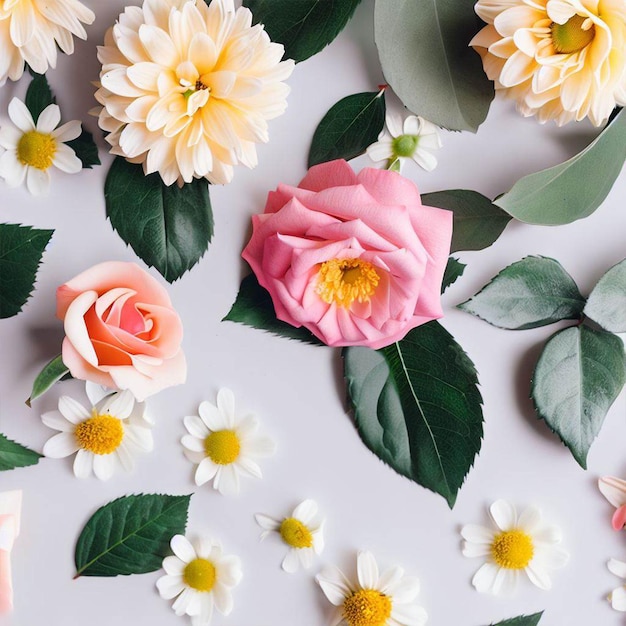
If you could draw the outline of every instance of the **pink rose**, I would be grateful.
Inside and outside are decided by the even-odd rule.
[[[62,360],[75,378],[87,380],[112,388],[129,389],[139,402],[166,387],[183,383],[186,378],[186,361],[180,346],[183,334],[182,323],[172,305],[167,291],[149,274],[133,263],[117,262],[105,262],[88,269],[57,289],[57,317],[63,320],[66,336],[63,343]]]
[[[452,212],[422,205],[418,189],[412,182],[391,171],[366,168],[356,175],[346,161],[338,160],[312,167],[297,188],[283,185],[269,194],[264,214],[253,216],[253,234],[242,255],[252,268],[260,284],[270,293],[278,318],[296,327],[304,326],[329,346],[358,345],[378,349],[402,338],[412,328],[441,317],[440,290],[450,248],[452,229]]]

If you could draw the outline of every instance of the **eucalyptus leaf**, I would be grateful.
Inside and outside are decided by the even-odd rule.
[[[621,171],[626,159],[626,113],[623,109],[616,117],[590,145],[574,157],[561,164],[524,177],[516,182],[509,192],[496,199],[495,203],[515,218],[526,223],[545,225],[557,225],[566,224],[589,216],[600,206],[610,191]]]
[[[439,494],[453,507],[459,490],[481,447],[483,430],[482,400],[478,387],[478,379],[474,365],[453,337],[438,322],[434,321],[411,330],[401,341],[377,351],[362,347],[348,347],[343,350],[344,369],[349,399],[361,438],[370,450],[398,473]]]
[[[335,39],[347,24],[361,0],[244,0],[242,5],[252,10],[254,23],[263,24],[272,41],[282,43],[285,48],[284,57],[293,59],[297,62],[303,61],[319,52]]]
[[[572,278],[556,260],[539,256],[529,256],[505,268],[495,278],[473,297],[458,306],[463,310],[484,320],[497,327],[513,330],[536,328],[566,319],[579,319],[586,302]]]
[[[98,509],[86,524],[79,537],[75,552],[76,578],[80,576],[110,576],[138,574],[156,571],[161,567],[163,558],[170,553],[169,544],[172,536],[185,533],[190,495],[180,496],[153,494],[141,494],[121,497]]]
[[[447,288],[463,275],[466,265],[462,263],[457,259],[453,257],[449,257],[444,273],[442,284],[441,293],[444,293]]]
[[[588,299],[583,313],[600,325],[606,330],[617,333],[626,332],[626,258],[609,270],[595,286]]]
[[[25,104],[32,116],[35,123],[36,124],[41,113],[45,108],[51,104],[55,104],[56,100],[51,90],[46,76],[32,72],[32,79],[28,87],[25,98]]]
[[[493,244],[500,236],[512,217],[493,203],[486,197],[475,191],[459,189],[455,189],[425,194],[421,195],[423,204],[453,211],[453,230],[451,252],[475,250],[481,250]]]
[[[47,391],[57,382],[63,379],[69,373],[69,368],[62,362],[62,355],[59,355],[46,364],[34,381],[30,397],[26,402],[29,407],[32,401],[44,394]]]
[[[474,11],[475,0],[375,0],[375,38],[385,79],[408,109],[447,129],[475,131],[485,119],[494,96],[493,84],[486,77],[479,55],[468,47],[470,41],[481,27]]]
[[[17,224],[0,224],[0,318],[7,318],[18,314],[30,296],[33,290],[37,272],[45,249],[54,231],[50,230],[41,230]]]
[[[180,188],[175,184],[167,187],[157,173],[145,176],[141,165],[130,163],[118,156],[112,164],[105,181],[105,196],[107,215],[113,227],[123,239],[147,265],[155,267],[169,283],[175,281],[196,264],[206,251],[213,234],[213,219],[207,180],[196,179]]]
[[[37,464],[42,455],[7,438],[4,434],[0,433],[0,471],[5,471]]]
[[[308,167],[336,159],[342,159],[349,160],[365,152],[368,146],[375,142],[384,126],[386,107],[382,90],[377,92],[367,92],[350,95],[337,102],[325,115],[318,126],[314,134],[308,158]]]
[[[98,154],[98,150],[91,133],[85,130],[84,129],[79,137],[66,143],[75,153],[77,157],[81,160],[84,169],[90,169],[95,165],[100,165],[101,163]]]
[[[537,626],[540,620],[543,615],[543,611],[532,615],[525,616],[521,616],[514,618],[502,621],[492,625],[493,626]]]
[[[621,391],[626,380],[626,356],[622,340],[611,333],[593,330],[584,326],[576,326],[562,330],[551,337],[544,348],[534,371],[531,393],[537,413],[560,438],[570,450],[578,463],[585,469],[587,457],[591,444],[598,434],[609,409]]]

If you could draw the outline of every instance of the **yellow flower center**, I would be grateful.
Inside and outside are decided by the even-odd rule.
[[[221,465],[227,465],[233,463],[238,457],[240,453],[241,445],[240,441],[236,433],[231,430],[223,430],[210,433],[204,440],[204,446],[206,454],[214,463]]]
[[[280,527],[280,534],[285,543],[294,548],[310,548],[313,544],[313,539],[311,531],[301,522],[293,517],[284,519]]]
[[[24,165],[30,166],[40,170],[47,170],[52,164],[54,156],[57,150],[55,139],[50,135],[34,131],[30,131],[23,134],[18,143],[17,148],[17,156],[19,161]]]
[[[85,420],[77,425],[74,432],[77,441],[80,447],[93,453],[99,455],[105,455],[114,452],[120,445],[123,439],[124,432],[121,420],[109,414],[98,414],[94,411],[92,417]]]
[[[595,36],[595,25],[587,18],[576,14],[569,19],[565,24],[552,23],[551,28],[551,34],[554,47],[557,53],[566,54],[578,52],[584,48],[592,42]]]
[[[209,560],[201,558],[196,558],[187,564],[183,572],[183,579],[185,584],[197,591],[204,592],[208,592],[212,590],[215,584],[216,578],[216,570],[214,564]]]
[[[373,264],[359,259],[333,259],[323,263],[318,273],[318,283],[316,291],[323,301],[329,304],[333,302],[348,309],[355,300],[362,302],[368,302],[379,284],[380,278]]]
[[[352,595],[345,599],[343,606],[343,617],[349,626],[384,626],[391,615],[392,605],[390,598],[386,595],[377,590],[371,589],[363,589],[353,593]]]
[[[528,566],[534,555],[534,547],[532,539],[529,535],[519,530],[512,530],[503,532],[495,536],[491,549],[492,556],[496,564],[503,568],[516,570],[523,569]]]

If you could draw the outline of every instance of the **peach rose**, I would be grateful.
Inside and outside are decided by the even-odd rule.
[[[253,216],[253,234],[242,255],[252,268],[260,284],[270,292],[278,318],[296,327],[304,326],[329,346],[365,346],[376,349],[386,346],[402,338],[410,329],[443,316],[440,300],[441,284],[450,249],[452,230],[452,212],[422,205],[418,189],[412,182],[391,171],[366,168],[357,175],[344,160],[313,166],[298,187],[282,185],[269,194],[264,214]]]
[[[62,359],[74,377],[118,389],[129,389],[139,402],[166,387],[183,383],[186,378],[186,361],[180,346],[183,334],[182,323],[171,303],[168,293],[158,281],[134,263],[120,262],[106,262],[91,267],[57,289],[57,317],[63,321],[66,335],[62,350]]]

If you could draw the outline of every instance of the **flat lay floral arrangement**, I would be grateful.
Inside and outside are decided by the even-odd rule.
[[[519,329],[528,363],[506,369],[524,395],[517,433],[542,439],[539,451],[564,464],[575,485],[594,483],[595,499],[586,500],[616,552],[593,551],[593,563],[614,578],[602,616],[626,607],[626,563],[612,532],[626,527],[624,464],[588,467],[594,444],[620,446],[600,431],[622,410],[626,373],[626,246],[621,238],[603,266],[595,256],[612,229],[555,248],[583,254],[594,281],[569,274],[566,263],[531,248],[502,264],[489,264],[462,297],[463,283],[502,238],[555,237],[617,209],[605,202],[621,179],[626,152],[626,4],[625,0],[149,0],[114,9],[76,0],[0,0],[0,94],[8,104],[0,113],[0,197],[31,198],[39,214],[11,211],[19,221],[0,223],[0,313],[8,335],[38,334],[32,311],[46,311],[46,352],[21,347],[22,372],[8,364],[0,430],[0,470],[15,479],[0,491],[0,613],[18,621],[29,593],[15,584],[29,540],[28,502],[38,491],[20,487],[20,475],[37,475],[40,492],[52,489],[52,475],[72,480],[71,538],[58,548],[74,563],[74,579],[158,573],[150,584],[182,621],[197,626],[237,620],[237,606],[255,602],[245,577],[279,569],[273,604],[294,590],[283,576],[294,574],[324,623],[354,626],[415,626],[442,621],[428,599],[437,563],[415,562],[403,552],[374,554],[370,545],[345,544],[340,569],[324,551],[342,525],[320,495],[289,481],[290,467],[283,465],[278,485],[289,501],[251,495],[285,448],[322,444],[315,471],[350,497],[354,459],[387,486],[363,486],[369,508],[388,502],[379,542],[400,528],[447,528],[459,570],[446,573],[445,586],[511,598],[519,587],[550,591],[581,549],[562,529],[569,523],[529,489],[500,493],[474,483],[460,520],[450,517],[489,449],[513,444],[487,436],[500,411],[484,355],[504,351],[513,333],[482,334],[494,344],[479,351],[471,333]],[[470,137],[502,111],[535,133],[558,127],[569,157],[547,167],[523,168],[492,197],[468,187],[435,188],[427,181],[457,137]],[[343,93],[301,132],[308,151],[286,155],[303,166],[298,176],[270,169],[277,125],[294,110],[293,133],[323,90],[315,57],[326,59],[326,81],[336,47],[357,19],[374,25],[366,34],[369,89]],[[54,213],[72,200],[54,192],[83,176],[90,200],[80,215],[93,214],[78,246],[93,263],[58,258],[50,276],[47,262],[72,226]],[[251,412],[255,400],[223,372],[238,372],[235,356],[246,346],[240,372],[251,370],[270,396],[297,397],[302,406],[282,404],[274,422]],[[520,611],[482,599],[494,625],[562,624],[565,614],[536,610],[540,595]],[[87,51],[96,74],[62,85],[54,79],[57,65],[77,69]],[[337,415],[307,421],[319,380]],[[316,365],[295,374],[293,392],[281,380],[279,362]],[[250,538],[236,536],[231,500],[248,516]],[[267,539],[269,563],[254,563],[249,538]],[[219,291],[211,278],[239,276],[228,288],[228,306],[218,309]],[[419,503],[420,519],[402,522],[406,497]],[[241,232],[229,233],[226,213],[244,211]],[[282,419],[291,421],[293,439],[273,436]],[[162,446],[167,421],[176,423],[176,440]],[[516,171],[516,153],[506,149],[501,157]],[[80,503],[85,483],[95,506]],[[466,624],[488,623],[465,611]],[[622,229],[623,214],[604,219]],[[572,503],[567,515],[577,518],[582,504]],[[223,332],[228,347],[212,353]],[[292,82],[304,91],[293,105]],[[176,623],[175,615],[162,614],[163,624]],[[151,457],[158,476],[144,470]],[[190,307],[201,309],[190,325]]]

